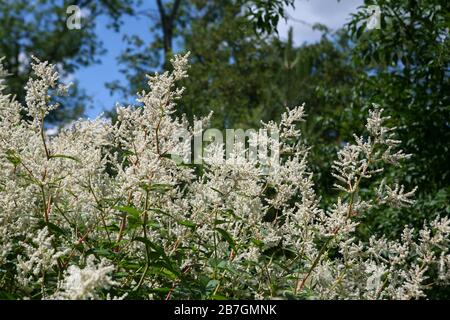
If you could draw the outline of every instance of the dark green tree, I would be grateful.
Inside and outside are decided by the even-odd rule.
[[[12,94],[16,95],[19,101],[24,102],[25,93],[24,88],[30,73],[29,59],[31,55],[58,65],[63,78],[74,72],[78,68],[98,62],[98,58],[104,51],[100,40],[95,33],[95,23],[97,16],[106,15],[110,17],[110,26],[117,30],[121,22],[120,18],[124,13],[132,14],[135,0],[102,0],[98,1],[68,0],[41,0],[37,1],[17,0],[2,0],[0,4],[0,55],[5,57],[4,64],[11,74],[7,81]],[[71,92],[70,98],[62,101],[62,108],[49,121],[59,122],[77,118],[83,114],[87,96],[75,85]],[[66,24],[69,15],[66,9],[71,5],[77,5],[85,14],[81,20],[81,28],[69,30]]]
[[[387,212],[379,216],[378,223],[392,231],[397,231],[406,223],[414,223],[437,214],[450,214],[450,129],[449,72],[450,62],[449,21],[450,3],[437,0],[418,1],[414,0],[400,0],[396,1],[377,0],[365,2],[365,6],[355,14],[348,26],[353,38],[355,46],[352,56],[354,61],[365,70],[360,76],[359,84],[355,91],[362,100],[378,103],[388,110],[399,129],[400,139],[405,142],[403,149],[414,156],[403,169],[403,173],[410,185],[418,185],[419,200],[413,214],[397,216]],[[379,5],[381,22],[379,29],[368,30],[365,25],[371,13],[366,7],[370,5]]]
[[[123,70],[131,86],[113,82],[108,85],[111,90],[121,89],[126,96],[145,87],[145,74],[167,66],[175,45],[185,51],[191,51],[191,77],[186,83],[187,93],[179,111],[190,115],[207,113],[211,110],[215,111],[217,122],[222,127],[234,124],[248,125],[258,118],[254,113],[260,113],[262,101],[269,99],[266,93],[270,92],[271,58],[275,56],[272,48],[266,40],[270,38],[270,33],[274,29],[269,25],[279,18],[268,18],[275,16],[279,17],[284,14],[283,5],[293,1],[271,1],[270,5],[264,1],[228,1],[183,0],[179,1],[157,2],[158,16],[148,14],[155,19],[147,38],[153,37],[151,41],[141,36],[126,37],[129,46],[123,53],[119,60],[123,66]],[[265,12],[261,22],[256,17]]]

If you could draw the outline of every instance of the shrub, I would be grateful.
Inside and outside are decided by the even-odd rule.
[[[224,159],[225,146],[216,142],[207,146],[203,164],[176,161],[173,156],[191,149],[191,139],[200,133],[208,118],[200,119],[192,127],[185,118],[173,117],[177,99],[181,98],[183,89],[176,86],[177,81],[187,76],[187,55],[173,58],[173,71],[149,77],[149,90],[138,94],[139,106],[117,107],[118,121],[113,124],[105,120],[80,120],[51,137],[45,134],[45,117],[58,106],[52,103],[51,94],[63,93],[68,88],[58,84],[58,75],[54,66],[36,59],[32,65],[35,75],[27,84],[26,108],[6,94],[0,95],[0,298],[63,299],[146,298],[163,299],[195,298],[200,299],[240,298],[393,299],[414,299],[424,297],[427,288],[444,283],[449,279],[450,257],[448,252],[450,220],[442,218],[426,223],[420,231],[405,226],[401,239],[395,240],[372,236],[365,242],[354,236],[361,219],[386,205],[398,209],[413,203],[414,192],[380,178],[388,165],[396,166],[409,157],[401,151],[382,109],[375,105],[367,118],[367,136],[355,136],[355,143],[343,145],[334,163],[333,174],[339,194],[333,206],[324,208],[314,190],[312,173],[308,168],[308,147],[303,144],[298,126],[305,118],[304,106],[285,111],[280,122],[263,123],[262,128],[269,132],[278,132],[279,141],[260,132],[251,137],[251,143],[276,145],[280,155],[262,162],[248,160],[246,147],[237,143],[230,157]],[[369,179],[379,186],[367,193],[364,187]],[[179,132],[187,133],[189,138],[179,142]],[[0,78],[7,73],[0,68]],[[6,89],[0,79],[0,90]]]

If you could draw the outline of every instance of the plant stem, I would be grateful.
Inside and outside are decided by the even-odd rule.
[[[134,289],[134,291],[137,291],[141,286],[145,278],[147,272],[149,268],[149,248],[147,243],[145,243],[145,255],[146,261],[144,270],[142,275],[137,285]],[[147,230],[148,212],[148,208],[149,192],[147,189],[145,197],[144,213],[143,220],[143,228],[144,238],[148,240]]]
[[[42,119],[40,129],[40,133],[42,141],[43,141],[43,145],[45,150],[47,160],[50,159],[50,153],[47,146],[45,136],[44,127],[45,111],[42,111]]]
[[[300,284],[298,279],[296,287],[294,291],[295,295],[299,291],[303,289],[305,285],[307,280],[311,274],[318,264],[322,256],[326,251],[328,246],[331,242],[331,240],[335,239],[338,233],[342,226],[339,226],[333,233],[333,234],[325,243],[322,247],[309,270],[305,277],[302,280]],[[350,198],[348,208],[347,217],[349,220],[352,216],[354,199],[355,199],[355,194],[358,192],[360,183],[367,170],[372,162],[372,157],[374,150],[374,146],[373,144],[371,150],[368,156],[368,160],[367,165],[364,169],[360,174],[353,188]]]

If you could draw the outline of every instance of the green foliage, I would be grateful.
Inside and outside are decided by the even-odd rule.
[[[277,28],[280,18],[285,18],[285,8],[290,6],[294,8],[294,0],[240,0],[237,2],[247,8],[247,18],[252,22],[254,31],[261,33],[268,33],[277,32]]]
[[[448,32],[449,14],[449,4],[441,1],[417,1],[409,0],[393,1],[378,0],[365,1],[365,5],[379,5],[381,12],[381,29],[367,30],[365,24],[369,13],[363,8],[353,15],[353,20],[347,25],[355,45],[350,55],[357,66],[365,71],[360,74],[355,91],[360,99],[383,104],[392,116],[392,121],[397,124],[400,139],[406,143],[402,146],[405,152],[413,154],[412,160],[397,173],[403,175],[410,186],[415,185],[419,186],[416,207],[400,216],[381,208],[378,216],[369,219],[373,229],[394,234],[398,233],[402,225],[411,224],[416,227],[420,227],[420,218],[441,215],[449,215],[448,206],[450,178],[450,137],[449,70],[450,62]]]
[[[358,91],[364,99],[380,103],[386,106],[400,130],[400,138],[407,143],[404,150],[415,155],[412,166],[405,168],[405,173],[409,178],[411,184],[417,184],[422,192],[434,192],[450,184],[450,149],[448,141],[450,141],[449,74],[450,55],[448,35],[449,4],[441,1],[390,1],[378,0],[365,3],[379,5],[381,10],[381,29],[364,31],[367,13],[363,11],[356,13],[348,26],[355,42],[355,47],[352,53],[352,59],[367,71],[361,75]]]
[[[104,14],[110,17],[112,27],[116,29],[120,26],[120,17],[126,13],[131,14],[135,0],[112,0],[90,1],[56,0],[41,0],[37,1],[19,0],[5,0],[0,2],[0,57],[5,56],[4,65],[11,74],[6,80],[11,93],[15,95],[20,102],[25,102],[25,85],[30,73],[29,59],[32,55],[59,65],[62,77],[65,77],[81,67],[90,65],[99,62],[98,56],[104,53],[101,42],[95,32],[95,21],[98,16]],[[58,123],[77,119],[84,114],[85,105],[91,99],[75,84],[71,90],[69,99],[60,100],[62,107],[48,118],[49,122]],[[78,5],[85,12],[89,11],[90,15],[81,19],[82,29],[69,30],[66,25],[67,16],[66,9],[71,5]]]

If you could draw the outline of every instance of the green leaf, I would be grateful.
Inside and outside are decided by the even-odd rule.
[[[227,223],[231,222],[227,220],[217,219],[214,221],[214,225],[218,225],[226,223]]]
[[[75,157],[66,155],[58,154],[52,154],[54,155],[50,155],[49,158],[64,158],[72,160],[77,162],[81,162],[80,160]]]
[[[137,237],[133,239],[135,240],[133,241],[138,241],[143,243],[147,246],[152,249],[161,256],[164,257],[166,256],[163,248],[160,246],[152,242],[148,239],[143,237]]]
[[[219,190],[215,188],[211,187],[211,189],[217,192],[221,195],[224,196],[225,194]]]
[[[188,220],[178,220],[177,223],[184,226],[191,228],[196,228],[196,224]]]
[[[263,241],[254,238],[252,238],[251,240],[252,244],[253,242],[256,246],[261,247],[265,244],[262,242]]]
[[[114,253],[112,250],[105,248],[97,248],[93,250],[94,253],[100,256],[106,257],[110,257],[115,254]]]
[[[215,230],[221,234],[225,241],[227,241],[232,249],[235,251],[236,251],[235,241],[234,240],[230,233],[225,230],[221,228],[215,228]]]
[[[132,151],[128,150],[123,150],[122,152],[122,156],[124,157],[128,157],[128,156],[136,154]]]
[[[118,226],[114,224],[109,224],[111,225],[107,225],[106,228],[103,226],[104,225],[98,227],[97,230],[105,230],[105,228],[107,231],[118,232],[120,230],[119,226]]]
[[[162,288],[157,288],[149,290],[152,292],[159,293],[167,294],[171,289],[167,287],[160,287]]]
[[[364,31],[366,27],[366,25],[364,24],[362,25],[357,29],[356,34],[356,38],[359,39]]]
[[[214,300],[228,300],[228,298],[222,295],[216,295],[218,294],[211,296],[211,299]]]
[[[136,218],[139,218],[142,212],[139,210],[133,207],[127,206],[117,206],[113,208],[122,212],[127,213]]]
[[[66,235],[66,231],[61,228],[58,226],[50,222],[49,222],[45,224],[51,232],[52,231],[54,234],[59,235]]]
[[[218,280],[213,279],[209,281],[206,286],[206,291],[209,292],[213,291],[220,283]]]
[[[173,188],[173,186],[168,184],[148,184],[142,183],[139,185],[143,190],[148,191],[152,191],[159,192],[163,193]]]
[[[122,212],[126,214],[128,218],[129,226],[132,229],[134,229],[142,224],[141,222],[141,218],[140,217],[142,213],[142,211],[130,206],[117,206],[113,208]]]
[[[6,157],[8,161],[9,161],[15,166],[16,166],[21,163],[21,159],[20,158],[15,151],[11,150],[8,150],[6,153]]]
[[[166,276],[168,278],[172,280],[176,280],[177,279],[177,275],[175,273],[170,270],[166,268],[164,268],[162,269],[160,274],[162,274]]]
[[[168,213],[158,208],[149,208],[148,211],[151,211],[162,214],[163,215],[165,215],[171,217],[173,216]]]
[[[181,273],[176,264],[176,263],[171,260],[166,254],[163,247],[153,242],[146,238],[142,237],[137,237],[132,240],[141,242],[145,244],[147,248],[154,250],[149,255],[149,259],[152,260],[150,264],[157,267],[163,267],[165,268],[174,274],[179,277]],[[163,258],[161,259],[158,258]],[[166,275],[167,277],[167,272]]]

